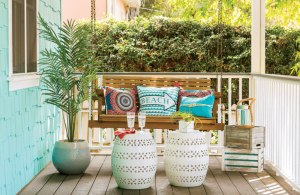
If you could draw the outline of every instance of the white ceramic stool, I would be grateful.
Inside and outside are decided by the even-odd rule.
[[[175,131],[170,134],[166,146],[164,156],[164,165],[166,172],[166,174],[171,184],[175,186],[188,187],[200,186],[203,182],[206,176],[209,162],[209,158],[208,147],[205,139],[202,132],[198,131],[195,131],[191,133],[180,133],[179,131]]]
[[[111,165],[114,177],[117,183],[120,188],[129,189],[140,189],[149,188],[154,178],[157,167],[157,156],[156,147],[153,138],[149,132],[140,133],[142,132],[137,131],[136,134],[129,134],[124,136],[123,139],[116,138],[113,148],[111,158]]]

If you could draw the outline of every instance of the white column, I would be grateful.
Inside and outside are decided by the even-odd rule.
[[[265,0],[252,0],[252,16],[251,47],[251,73],[264,74],[265,74]]]

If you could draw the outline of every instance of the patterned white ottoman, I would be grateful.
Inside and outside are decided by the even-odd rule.
[[[149,132],[140,133],[142,132],[137,131],[136,134],[130,134],[126,135],[123,139],[116,138],[113,148],[111,158],[111,165],[114,177],[117,183],[120,188],[129,189],[140,189],[149,188],[155,176],[156,171],[157,167],[157,156],[156,147],[153,138]]]
[[[171,184],[177,186],[185,187],[189,187],[200,186],[203,182],[206,176],[209,162],[208,146],[202,132],[198,131],[195,131],[191,133],[180,133],[179,131],[175,131],[170,134],[167,142],[164,157],[164,164],[167,176]]]

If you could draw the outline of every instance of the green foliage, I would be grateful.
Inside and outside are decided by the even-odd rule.
[[[292,71],[291,74],[293,74],[293,73],[298,75],[299,78],[300,76],[300,38],[299,36],[296,42],[297,53],[295,58],[295,62],[296,62],[295,66],[292,67]]]
[[[140,17],[135,20],[130,22],[122,21],[117,21],[112,18],[108,18],[97,22],[95,29],[95,37],[91,32],[89,39],[91,39],[95,45],[96,54],[99,59],[97,62],[98,66],[102,71],[141,72],[217,72],[216,59],[218,36],[217,38],[218,30],[216,25],[202,24],[195,20],[185,20],[156,17],[149,19]],[[294,65],[294,60],[296,55],[297,49],[295,41],[300,34],[300,30],[289,30],[282,27],[266,27],[266,72],[276,74],[289,74],[291,69]],[[223,29],[223,72],[233,72],[246,73],[251,71],[251,28],[244,26],[236,26],[224,25]],[[80,23],[86,29],[90,29],[91,25],[89,21]]]
[[[188,112],[185,112],[177,111],[171,114],[171,121],[173,122],[175,117],[182,117],[182,118],[185,122],[189,122],[189,124],[187,126],[192,122],[190,121],[194,121],[194,126],[196,126],[198,122],[202,123],[200,119],[196,117],[192,114]]]
[[[140,13],[140,16],[148,17],[157,16],[163,16],[168,17],[190,19],[192,18],[199,21],[203,23],[214,24],[217,22],[218,14],[217,16],[218,8],[218,0],[171,0],[167,1],[157,0],[151,0],[145,2],[143,6],[144,10]],[[292,28],[300,28],[300,23],[298,17],[300,13],[299,6],[300,8],[300,1],[294,0],[266,0],[265,4],[266,14],[266,26],[282,26]],[[228,25],[232,25],[236,26],[243,25],[251,25],[251,17],[252,13],[251,8],[251,0],[222,0],[223,8],[223,22]],[[153,9],[157,10],[159,11],[153,11]],[[147,8],[152,10],[146,10]]]
[[[63,117],[65,128],[67,132],[68,141],[73,143],[75,130],[76,114],[79,112],[81,103],[82,103],[89,98],[88,89],[90,88],[89,83],[96,79],[96,71],[94,67],[88,64],[92,64],[92,53],[87,47],[88,40],[85,39],[88,32],[83,30],[82,26],[78,26],[73,20],[69,21],[59,28],[61,32],[57,34],[54,31],[51,26],[46,23],[43,18],[39,14],[39,21],[43,28],[39,30],[41,36],[55,45],[55,50],[44,49],[41,53],[43,57],[39,63],[42,67],[42,81],[45,86],[43,89],[43,95],[47,96],[45,102],[56,106],[66,113],[67,118]],[[80,77],[75,76],[74,72],[81,71]]]

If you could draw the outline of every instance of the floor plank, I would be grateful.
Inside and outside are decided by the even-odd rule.
[[[107,188],[112,176],[111,162],[111,158],[108,156],[105,160],[100,170],[98,175],[97,176],[89,194],[92,195],[105,195]]]
[[[264,167],[265,171],[277,181],[289,194],[294,195],[299,195],[300,193],[296,191],[294,191],[290,185],[280,176],[276,176],[276,171],[275,171],[267,164],[265,164]]]
[[[194,187],[190,187],[189,189],[190,195],[197,195],[201,194],[202,195],[206,195],[207,194],[205,190],[203,183],[201,186]]]
[[[182,187],[172,186],[173,192],[174,195],[190,195],[188,187]]]
[[[258,194],[262,195],[266,195],[273,194],[263,182],[257,177],[255,173],[253,173],[241,172],[241,173],[243,176],[256,192]]]
[[[124,189],[123,191],[123,195],[139,195],[140,193],[139,192],[141,191],[134,189]]]
[[[55,195],[64,195],[71,194],[81,178],[83,174],[78,174],[80,175],[67,175],[67,176],[60,186],[59,187],[55,193]],[[92,162],[95,156],[92,156],[91,158],[91,162]]]
[[[241,174],[240,172],[228,171],[226,171],[226,173],[239,192],[240,194],[245,195],[255,195],[256,193],[253,189]],[[222,156],[216,156],[216,157],[221,167],[221,164]]]
[[[213,175],[217,181],[221,189],[224,194],[234,195],[236,194],[240,194],[233,183],[232,182],[228,176],[225,172],[221,171],[221,167],[218,161],[215,156],[210,156],[209,159],[209,166],[211,170]]]
[[[52,163],[46,167],[29,185],[19,194],[21,195],[30,195],[38,193],[49,180],[57,171],[53,164]]]
[[[284,195],[290,194],[286,192],[283,187],[279,185],[279,183],[265,171],[263,171],[259,173],[256,173],[256,176],[260,178],[261,181],[268,187],[270,191],[272,191],[273,194],[286,194]]]
[[[68,175],[62,183],[55,193],[55,195],[66,195],[71,194],[79,181],[83,174],[78,174],[80,175]]]
[[[85,172],[82,176],[75,188],[72,194],[73,195],[84,195],[88,194],[91,188],[98,173],[106,157],[107,156],[95,156],[95,157]]]
[[[107,195],[122,195],[123,191],[123,189],[119,188],[117,184],[113,175],[112,176],[110,182],[108,186],[108,188],[106,194]]]
[[[43,195],[56,193],[56,195],[79,194],[121,195],[152,195],[156,194],[163,195],[194,195],[211,194],[215,195],[224,194],[262,194],[266,195],[271,194],[285,194],[300,195],[300,193],[293,191],[291,187],[286,183],[282,177],[276,175],[276,173],[269,166],[265,165],[265,171],[258,173],[230,172],[232,171],[224,172],[221,171],[221,160],[219,156],[210,156],[210,162],[206,178],[202,186],[186,188],[171,186],[166,175],[163,162],[163,156],[158,156],[158,165],[155,179],[152,183],[150,188],[139,190],[124,190],[118,187],[111,170],[111,156],[94,156],[89,167],[83,175],[62,175],[58,173],[52,163],[44,169],[20,194],[25,195],[41,194]]]
[[[205,180],[204,179],[203,185],[205,190],[208,195],[219,195],[223,194],[223,193],[219,185],[218,184],[218,183],[214,177],[209,167],[207,173]]]
[[[155,187],[156,182],[156,178],[155,176],[152,182],[151,187],[146,189],[141,189],[140,192],[141,195],[156,195],[156,185]]]
[[[67,175],[60,174],[59,172],[56,172],[45,185],[38,193],[38,195],[53,195],[62,183],[67,176]]]
[[[163,156],[158,156],[157,170],[156,173],[156,191],[157,195],[173,195],[172,188],[170,183],[167,177],[165,172],[163,160]]]

